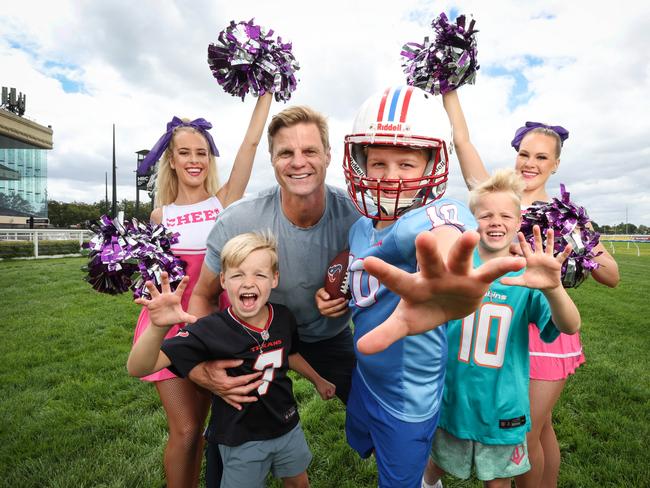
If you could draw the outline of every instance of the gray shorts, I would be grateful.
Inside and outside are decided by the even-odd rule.
[[[295,477],[305,471],[310,463],[312,456],[299,423],[290,432],[274,439],[259,441],[252,441],[233,447],[219,444],[219,449],[223,463],[223,473],[221,481],[221,488],[259,488],[265,486],[265,480],[269,471],[277,478]]]
[[[524,473],[530,470],[526,441],[516,445],[488,445],[472,440],[460,439],[438,427],[432,444],[431,457],[434,463],[444,471],[458,478],[469,479],[473,466],[478,480],[485,481],[502,478],[510,478]]]

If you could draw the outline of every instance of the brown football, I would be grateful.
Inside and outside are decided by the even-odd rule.
[[[324,283],[324,289],[329,294],[331,299],[341,298],[339,297],[351,298],[348,281],[348,271],[349,251],[346,249],[335,256],[328,266]]]

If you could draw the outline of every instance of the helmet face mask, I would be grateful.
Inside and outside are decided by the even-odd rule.
[[[390,88],[369,98],[362,106],[355,120],[353,133],[345,137],[345,146],[343,167],[350,196],[361,214],[372,219],[393,221],[408,211],[441,197],[444,193],[448,174],[448,161],[447,144],[444,138],[452,135],[446,114],[439,100],[417,88],[407,86]],[[415,178],[402,179],[372,178],[368,176],[366,157],[368,147],[400,148],[416,150],[423,149],[431,154],[423,175]]]

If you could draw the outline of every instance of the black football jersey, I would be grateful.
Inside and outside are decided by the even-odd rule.
[[[271,439],[283,435],[293,429],[299,420],[296,402],[292,392],[292,383],[288,375],[288,356],[297,351],[297,325],[293,315],[284,305],[268,304],[269,318],[264,329],[259,329],[237,318],[230,309],[209,315],[180,330],[176,336],[165,341],[161,349],[173,363],[169,370],[185,378],[198,363],[216,359],[244,359],[242,366],[226,370],[231,377],[263,371],[264,383],[250,394],[259,397],[256,402],[242,404],[242,410],[237,410],[213,394],[211,416],[206,435],[207,441],[235,447],[247,441]]]

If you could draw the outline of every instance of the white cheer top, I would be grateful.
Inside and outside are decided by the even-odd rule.
[[[205,254],[207,237],[223,207],[219,200],[213,196],[196,204],[184,205],[169,204],[162,207],[162,224],[171,231],[180,233],[180,240],[170,248],[175,255],[190,254]]]

